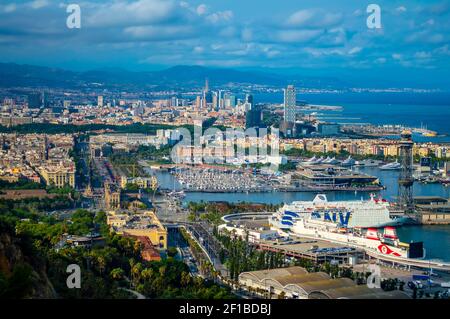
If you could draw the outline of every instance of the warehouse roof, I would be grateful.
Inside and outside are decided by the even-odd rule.
[[[310,282],[328,280],[330,279],[330,276],[325,273],[321,272],[316,272],[318,273],[311,273],[295,275],[286,276],[274,278],[281,286],[283,286],[295,284],[300,284]]]
[[[267,279],[275,279],[275,278],[288,276],[306,274],[308,273],[305,269],[297,266],[293,266],[295,267],[280,268],[276,269],[262,270],[257,271],[245,272],[242,273],[238,276],[250,276],[259,281],[261,281]]]
[[[313,281],[291,284],[286,285],[286,289],[296,289],[292,286],[296,286],[301,289],[304,293],[308,295],[312,292],[317,291],[333,289],[357,286],[351,279],[347,278],[340,278],[338,279],[333,279]]]

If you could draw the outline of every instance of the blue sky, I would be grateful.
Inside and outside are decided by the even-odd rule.
[[[0,4],[0,61],[53,66],[76,70],[110,67],[119,67],[131,70],[151,70],[176,65],[198,65],[244,69],[255,69],[276,72],[301,73],[307,76],[327,76],[378,83],[396,79],[398,84],[447,87],[450,82],[450,0],[429,1],[361,0],[324,1],[320,0],[211,0],[207,1],[143,0],[71,0],[67,2],[56,0],[14,1],[2,0]],[[69,3],[78,3],[82,11],[82,29],[68,29],[66,25],[66,8]],[[381,6],[382,29],[368,29],[366,25],[366,8],[371,2]]]

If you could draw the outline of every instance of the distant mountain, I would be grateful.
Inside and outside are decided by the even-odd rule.
[[[36,66],[28,65],[22,65],[10,63],[8,64],[0,63],[0,86],[3,87],[28,86],[38,86],[59,87],[74,86],[77,80],[77,75],[76,73],[60,69]]]
[[[304,87],[324,88],[329,87],[337,88],[346,87],[346,83],[334,78],[304,77],[300,75],[288,76],[271,73],[252,71],[242,71],[231,69],[213,68],[198,66],[175,66],[164,70],[147,72],[134,72],[116,68],[106,68],[82,72],[74,72],[56,68],[52,68],[29,65],[22,65],[10,63],[0,63],[0,87],[42,87],[65,88],[76,88],[89,86],[95,84],[107,87],[130,87],[144,89],[149,87],[162,89],[167,88],[187,88],[203,86],[207,77],[212,86],[223,85],[229,83],[254,84],[277,86],[281,87],[291,83]]]

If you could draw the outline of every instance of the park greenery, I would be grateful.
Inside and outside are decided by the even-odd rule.
[[[169,129],[184,128],[193,133],[193,125],[185,125],[177,126],[165,124],[141,123],[134,123],[125,125],[103,124],[85,124],[81,125],[69,124],[34,123],[33,123],[25,124],[8,127],[0,125],[0,133],[11,133],[28,134],[33,133],[44,134],[94,134],[98,132],[104,132],[106,131],[120,133],[135,133],[155,135],[157,130],[164,129]],[[202,128],[205,130],[214,125],[216,118],[212,117],[205,121]]]
[[[172,249],[168,257],[158,262],[147,262],[141,258],[141,243],[131,238],[121,236],[111,231],[106,223],[106,215],[103,211],[95,213],[85,210],[76,210],[68,217],[59,217],[45,213],[51,205],[42,205],[37,199],[31,199],[19,205],[16,201],[0,201],[0,244],[0,260],[8,260],[0,265],[0,298],[109,298],[133,298],[135,294],[130,294],[129,290],[133,290],[152,298],[228,298],[232,296],[228,290],[200,278],[195,278],[190,275],[187,265],[175,259]],[[89,247],[78,247],[65,243],[66,235],[74,235],[83,236],[98,233],[103,239],[100,244]],[[66,269],[69,264],[76,264],[81,267],[81,289],[68,289],[66,284],[67,274]]]
[[[227,235],[222,235],[214,231],[215,235],[222,243],[225,249],[218,254],[221,259],[221,262],[225,264],[229,272],[229,275],[232,280],[237,281],[240,273],[247,271],[252,271],[256,270],[280,268],[286,266],[284,255],[280,253],[276,253],[259,250],[254,246],[248,243],[248,239],[244,240],[240,238]]]
[[[31,124],[26,124],[10,127],[0,126],[0,133],[11,133],[16,132],[22,134],[36,133],[57,134],[67,134],[84,133],[88,132],[92,133],[98,131],[110,131],[122,133],[132,133],[155,134],[158,129],[170,129],[175,127],[170,125],[156,124],[145,124],[137,123],[126,125],[98,124],[86,124],[82,125],[66,124],[33,123]]]
[[[46,187],[43,184],[30,181],[26,179],[20,179],[16,182],[11,182],[4,180],[0,180],[0,189],[6,189],[10,190],[14,189],[14,190],[35,189],[42,189]]]

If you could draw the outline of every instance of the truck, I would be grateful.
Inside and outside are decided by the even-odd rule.
[[[428,275],[413,274],[412,276],[412,280],[415,281],[426,281],[430,279],[430,276]]]

